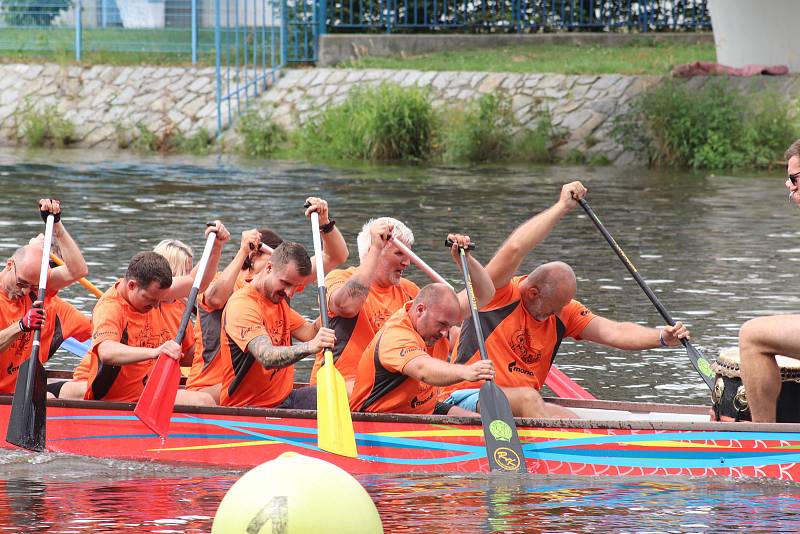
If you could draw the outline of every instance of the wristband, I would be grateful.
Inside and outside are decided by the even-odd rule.
[[[320,232],[324,234],[330,233],[333,229],[335,225],[336,221],[332,219],[326,224],[320,226]]]
[[[669,345],[664,341],[663,336],[663,331],[660,331],[659,338],[659,342],[662,348],[663,347],[669,347]]]

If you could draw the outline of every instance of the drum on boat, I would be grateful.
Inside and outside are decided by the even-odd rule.
[[[731,421],[750,421],[751,417],[745,390],[740,375],[740,359],[738,347],[721,349],[718,359],[713,362],[711,366],[716,375],[715,385],[712,394],[714,416],[716,420]],[[780,368],[782,383],[782,387],[777,403],[777,422],[786,423],[795,423],[800,422],[800,360],[778,355],[776,360]]]

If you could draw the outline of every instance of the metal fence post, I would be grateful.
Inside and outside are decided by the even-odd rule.
[[[191,0],[191,32],[192,60],[193,65],[197,63],[197,55],[198,33],[198,17],[197,0]]]
[[[317,0],[319,7],[318,11],[319,21],[318,29],[317,34],[317,44],[320,37],[326,33],[327,25],[327,16],[326,12],[327,4],[327,0]]]
[[[280,46],[281,50],[280,55],[281,63],[281,67],[285,66],[287,61],[288,41],[288,9],[287,0],[281,0],[281,16],[280,39]]]
[[[75,0],[76,31],[75,42],[75,47],[76,61],[80,62],[82,58],[82,52],[81,48],[82,40],[82,22],[81,11],[82,9],[81,0]]]
[[[103,28],[107,27],[107,4],[108,0],[102,0],[101,7],[101,25]]]
[[[221,65],[221,13],[220,0],[215,0],[215,31],[214,35],[215,41],[215,49],[216,89],[217,119],[217,135],[221,135],[222,129],[222,88]]]

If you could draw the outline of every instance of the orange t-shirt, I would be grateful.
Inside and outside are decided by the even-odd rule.
[[[488,357],[493,361],[496,373],[495,381],[499,386],[512,387],[532,387],[540,389],[545,380],[563,338],[570,337],[577,339],[595,315],[578,301],[573,300],[556,315],[552,315],[543,321],[537,321],[529,314],[522,303],[519,286],[525,276],[513,277],[509,284],[497,290],[492,301],[479,312]],[[462,364],[469,364],[481,359],[473,323],[470,317],[463,323],[458,344],[453,353],[452,362]],[[444,388],[441,398],[446,398],[453,390],[480,387],[483,381],[471,383],[463,382]]]
[[[408,312],[412,302],[408,302],[391,316],[367,347],[358,365],[358,370],[350,400],[350,408],[354,411],[433,414],[437,401],[438,387],[424,383],[402,373],[403,369],[408,362],[418,357],[432,357],[446,361],[449,353],[449,341],[445,338],[439,339],[433,347],[427,347],[424,341],[414,328]]]
[[[194,330],[195,342],[195,351],[191,368],[186,383],[186,389],[198,390],[221,383],[223,378],[223,367],[218,356],[220,349],[221,324],[223,309],[211,309],[205,299],[205,291],[197,296],[197,319]],[[234,284],[234,293],[248,283],[241,277],[237,277]],[[221,276],[222,272],[217,272],[212,282],[216,281]]]
[[[46,319],[40,335],[39,360],[44,364],[55,353],[65,339],[73,337],[81,341],[88,339],[91,334],[91,323],[89,318],[78,311],[75,307],[59,298],[48,294],[45,299],[44,304]],[[19,367],[31,355],[34,332],[22,332],[6,349],[0,352],[0,392],[14,394]],[[30,308],[34,300],[27,296],[11,300],[0,290],[0,327],[5,328],[21,319]]]
[[[276,305],[252,286],[248,285],[232,294],[223,312],[220,350],[220,359],[224,370],[219,404],[229,406],[251,406],[272,407],[281,404],[292,391],[294,376],[294,366],[275,369],[265,369],[247,349],[248,342],[259,336],[268,336],[274,346],[290,346],[292,332],[306,324],[306,320],[283,300]]]
[[[119,294],[118,289],[123,280],[119,280],[104,293],[95,306],[92,318],[92,339],[91,362],[85,399],[132,402],[137,402],[156,360],[146,360],[120,366],[102,363],[98,354],[98,345],[104,341],[110,340],[134,347],[154,348],[175,337],[185,304],[179,301],[164,303],[145,313],[138,312]],[[188,327],[181,343],[184,353],[193,345],[193,337]]]
[[[333,293],[343,287],[355,271],[355,266],[344,270],[333,270],[326,276],[325,283],[327,290],[327,301],[329,313],[329,327],[335,331],[336,341],[332,352],[336,367],[347,381],[355,378],[361,357],[367,346],[389,317],[402,307],[407,302],[414,299],[419,292],[418,286],[411,281],[403,278],[399,284],[384,288],[373,285],[360,311],[355,317],[347,318],[334,315],[331,311]],[[311,373],[310,384],[316,384],[316,375],[324,360],[324,356],[321,351],[317,356]]]

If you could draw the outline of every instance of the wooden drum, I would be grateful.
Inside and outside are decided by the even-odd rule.
[[[722,350],[717,360],[713,362],[711,366],[717,376],[712,396],[714,415],[717,421],[750,421],[751,419],[746,393],[740,377],[740,358],[738,348],[728,348]],[[776,360],[780,368],[782,381],[782,387],[777,404],[777,422],[790,423],[800,422],[800,360],[776,355]]]

